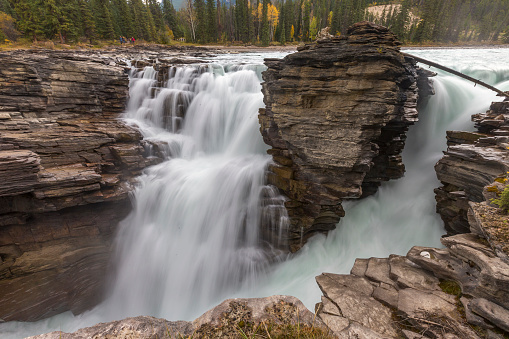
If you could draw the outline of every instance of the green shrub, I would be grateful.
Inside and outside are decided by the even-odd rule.
[[[505,212],[509,211],[509,185],[507,185],[504,189],[499,198],[495,199],[492,199],[491,202],[496,205],[500,208],[504,210]]]

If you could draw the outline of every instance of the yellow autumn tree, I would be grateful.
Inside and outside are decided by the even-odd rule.
[[[15,22],[16,20],[9,15],[3,12],[0,12],[0,43],[2,43],[7,39],[11,41],[16,41],[20,34],[16,29],[15,26]]]
[[[294,40],[294,36],[295,32],[294,25],[291,25],[290,38],[293,43]]]
[[[268,8],[268,17],[270,33],[271,40],[274,40],[274,35],[277,25],[278,25],[279,13],[278,9],[273,5],[269,3]]]

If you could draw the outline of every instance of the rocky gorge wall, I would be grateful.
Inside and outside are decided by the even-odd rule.
[[[265,59],[268,70],[263,73],[263,89],[266,108],[260,110],[259,118],[264,141],[273,148],[268,151],[273,157],[274,163],[269,169],[268,182],[277,187],[288,199],[285,204],[290,218],[290,227],[287,240],[292,251],[296,251],[312,234],[332,230],[344,213],[341,203],[344,199],[357,198],[375,193],[380,182],[401,177],[405,171],[400,154],[404,146],[407,128],[417,120],[418,76],[413,59],[404,57],[400,52],[396,38],[387,28],[363,21],[352,26],[345,37],[327,37],[305,46],[281,60],[275,59]]]
[[[447,131],[448,148],[443,157],[435,166],[437,176],[443,185],[435,190],[437,205],[437,211],[441,216],[448,234],[455,234],[469,232],[467,212],[469,208],[469,202],[481,202],[495,198],[497,193],[503,188],[499,187],[509,170],[509,160],[507,150],[509,143],[509,125],[506,121],[509,117],[509,102],[507,97],[505,101],[493,103],[487,112],[473,115],[471,120],[475,122],[476,132],[452,131]]]
[[[100,299],[110,253],[112,236],[115,226],[131,210],[128,196],[132,179],[155,160],[144,158],[140,133],[116,119],[125,107],[128,90],[128,77],[124,67],[116,65],[109,57],[51,51],[15,51],[0,54],[0,195],[0,314],[2,320],[35,320],[69,310],[79,313],[96,304]]]

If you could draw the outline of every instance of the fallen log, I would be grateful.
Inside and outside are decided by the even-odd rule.
[[[401,53],[414,59],[418,62],[437,68],[473,82],[477,85],[478,84],[484,87],[496,92],[498,96],[502,96],[509,97],[509,91],[505,92],[498,89],[486,83],[457,71],[439,64],[422,58],[406,53]]]

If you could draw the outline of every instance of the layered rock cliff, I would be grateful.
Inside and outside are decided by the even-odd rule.
[[[344,199],[358,198],[375,192],[381,181],[398,178],[404,174],[404,167],[400,154],[404,146],[406,129],[417,120],[417,74],[414,61],[399,53],[398,42],[393,34],[385,28],[365,21],[352,26],[345,37],[330,37],[305,46],[281,60],[265,59],[268,70],[263,73],[263,89],[266,108],[261,110],[259,117],[263,136],[266,143],[272,147],[268,152],[273,156],[274,162],[268,174],[268,182],[276,186],[288,199],[285,204],[290,218],[290,227],[287,239],[292,251],[297,250],[312,234],[332,230],[344,213],[341,203]]]
[[[509,101],[506,97],[505,101],[493,103],[487,112],[473,115],[472,119],[478,132],[447,131],[448,148],[443,157],[435,166],[436,173],[443,186],[435,190],[437,205],[437,211],[443,219],[448,234],[464,233],[469,231],[467,214],[469,202],[481,202],[495,197],[498,190],[496,180],[499,176],[504,178],[509,170],[509,153],[507,149],[509,145]]]
[[[0,54],[0,213],[0,320],[34,320],[69,310],[78,313],[94,305],[100,298],[109,256],[113,229],[130,209],[128,195],[131,179],[153,160],[144,158],[140,134],[117,119],[124,109],[128,92],[128,78],[124,68],[107,62],[102,58],[65,52],[18,51]]]

